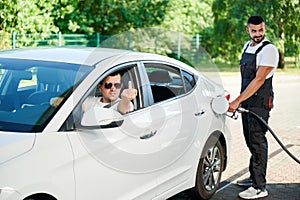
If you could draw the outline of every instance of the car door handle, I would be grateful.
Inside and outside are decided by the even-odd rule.
[[[151,132],[144,135],[140,136],[140,139],[148,139],[154,136],[155,134],[156,136],[157,131],[155,130],[156,131],[151,131]]]
[[[195,113],[195,116],[203,116],[201,115],[205,114],[206,110],[204,109],[203,109],[199,112]]]

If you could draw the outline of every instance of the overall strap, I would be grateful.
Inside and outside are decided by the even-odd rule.
[[[264,41],[262,45],[263,46],[261,46],[256,50],[255,55],[256,55],[261,51],[263,47],[271,43],[270,41]],[[251,41],[249,41],[243,52],[244,54],[250,45]]]
[[[271,43],[270,41],[264,41],[262,45],[263,46],[261,46],[256,50],[255,55],[256,55],[261,51],[263,47]]]
[[[249,41],[243,52],[244,54],[246,51],[250,45],[251,41]]]

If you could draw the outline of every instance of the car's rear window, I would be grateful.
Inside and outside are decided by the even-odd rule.
[[[74,64],[55,62],[49,62],[33,60],[12,59],[0,58],[0,131],[27,132],[41,132],[65,100],[72,92],[75,87],[92,71],[93,67]]]

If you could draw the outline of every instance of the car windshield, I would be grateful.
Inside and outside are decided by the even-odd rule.
[[[0,131],[25,132],[41,132],[65,100],[69,97],[73,90],[93,68],[93,67],[74,64],[30,60],[14,59],[0,58]]]

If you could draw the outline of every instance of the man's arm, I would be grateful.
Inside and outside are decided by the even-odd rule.
[[[121,95],[121,100],[119,104],[118,105],[118,110],[121,114],[125,114],[131,111],[131,100],[133,100],[137,95],[137,90],[135,89],[133,89],[131,81],[129,81],[128,85],[128,89],[124,89]]]
[[[246,89],[233,101],[229,104],[229,108],[228,110],[229,112],[233,112],[239,107],[241,103],[249,98],[254,94],[256,93],[256,92],[264,83],[268,74],[274,69],[274,67],[266,66],[259,66],[259,67],[256,73],[256,77],[252,80]]]

